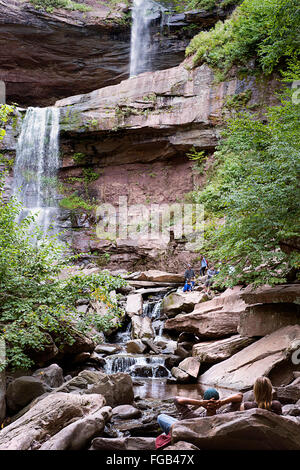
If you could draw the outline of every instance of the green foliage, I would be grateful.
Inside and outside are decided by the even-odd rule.
[[[237,8],[229,19],[224,22],[218,22],[213,29],[207,32],[203,31],[193,38],[186,51],[187,55],[194,55],[194,65],[205,62],[219,72],[218,78],[223,80],[233,65],[246,66],[250,59],[256,59],[258,68],[266,74],[270,74],[278,65],[292,59],[296,61],[299,53],[299,39],[300,9],[298,0],[244,0],[241,6]]]
[[[192,10],[204,10],[208,11],[212,10],[217,7],[221,7],[224,8],[237,5],[243,0],[182,0],[167,0],[163,1],[161,0],[160,2],[168,7],[173,9],[178,12],[182,12]]]
[[[75,193],[71,195],[64,198],[60,200],[59,204],[62,208],[70,210],[83,209],[89,211],[93,210],[94,206],[93,204],[89,203],[83,199]]]
[[[205,248],[208,258],[222,263],[221,272],[218,276],[218,282],[226,286],[241,283],[247,284],[252,283],[256,284],[284,282],[289,271],[293,268],[297,270],[300,266],[299,252],[293,251],[289,253],[282,251],[282,242],[293,239],[299,235],[300,215],[299,203],[300,197],[299,176],[300,170],[300,104],[294,104],[288,95],[282,98],[282,106],[269,107],[267,114],[267,123],[260,122],[256,117],[246,114],[230,119],[224,138],[216,154],[216,166],[214,175],[205,189],[200,192],[194,192],[193,198],[195,202],[204,204],[206,216]],[[234,272],[230,272],[230,266],[234,266]]]
[[[204,151],[198,151],[194,148],[196,147],[192,147],[189,153],[186,154],[189,159],[195,162],[195,164],[194,169],[201,174],[203,174],[205,162],[206,162],[206,157],[204,153]]]
[[[30,0],[34,7],[38,9],[43,9],[47,11],[48,13],[52,13],[53,12],[55,8],[62,8],[68,10],[72,10],[72,11],[76,10],[84,12],[90,11],[92,8],[82,3],[72,2],[74,1],[68,0]]]
[[[19,224],[15,220],[20,210],[20,205],[13,198],[5,203],[2,180],[0,195],[0,338],[5,340],[7,347],[7,367],[14,368],[27,368],[33,365],[32,357],[36,352],[43,351],[49,344],[50,336],[55,339],[55,343],[59,348],[63,348],[64,344],[72,344],[74,329],[81,332],[88,332],[92,326],[96,326],[98,331],[110,329],[111,325],[111,320],[120,316],[121,312],[116,302],[111,300],[109,295],[110,291],[124,285],[125,281],[118,277],[113,277],[104,272],[88,276],[76,275],[65,280],[59,280],[57,275],[69,260],[63,260],[63,247],[53,238],[43,238],[37,227],[32,229],[33,217],[27,217]],[[75,307],[77,300],[84,298],[89,299],[96,299],[104,303],[107,308],[107,315],[101,316],[95,313],[84,315],[78,314]],[[37,239],[38,243],[33,242]]]
[[[0,141],[4,138],[5,134],[5,130],[4,128],[10,116],[13,111],[13,106],[7,105],[2,105],[4,104],[0,105]]]

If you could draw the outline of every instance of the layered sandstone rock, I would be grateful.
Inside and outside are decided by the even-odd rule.
[[[208,300],[208,296],[200,292],[195,291],[186,293],[180,292],[172,293],[164,298],[161,306],[162,312],[166,313],[168,317],[172,317],[179,313],[187,312],[188,313],[193,311],[195,306],[200,303]]]
[[[232,389],[241,391],[248,390],[252,387],[257,377],[262,376],[271,376],[272,371],[281,366],[285,369],[289,369],[288,364],[291,364],[291,356],[293,352],[299,348],[300,328],[299,324],[282,328],[248,346],[228,359],[212,367],[199,377],[198,381],[203,384]],[[297,366],[294,366],[295,371]]]
[[[214,364],[220,362],[229,358],[238,352],[252,343],[254,339],[239,335],[235,335],[228,338],[216,341],[210,341],[199,343],[193,345],[192,354],[202,363]]]

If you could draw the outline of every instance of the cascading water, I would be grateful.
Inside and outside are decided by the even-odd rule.
[[[56,177],[59,166],[59,109],[54,107],[42,108],[34,108],[30,107],[27,111],[22,126],[21,133],[18,139],[14,172],[13,190],[14,194],[23,205],[23,209],[20,217],[23,218],[30,214],[36,214],[36,221],[44,234],[50,233],[55,231],[55,220],[57,215],[56,192]]]
[[[161,17],[162,6],[151,0],[134,0],[133,4],[132,15],[131,45],[130,62],[130,77],[134,76],[146,71],[152,71],[151,62],[151,50],[152,46],[151,29],[151,25],[153,22]]]

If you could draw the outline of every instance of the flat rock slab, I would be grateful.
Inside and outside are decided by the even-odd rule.
[[[143,312],[143,298],[141,294],[130,294],[127,298],[126,306],[125,310],[127,315],[131,317],[134,315],[141,315]]]
[[[285,285],[280,285],[272,287],[266,286],[253,290],[248,286],[241,294],[241,298],[248,304],[258,304],[283,303],[300,303],[300,284],[287,284]]]
[[[179,363],[178,368],[180,369],[189,375],[195,378],[197,378],[201,364],[198,358],[192,357],[188,357],[181,362]]]
[[[157,270],[147,270],[149,271],[140,272],[135,275],[132,279],[138,281],[164,282],[171,283],[184,283],[184,276],[183,274],[171,273],[166,272]]]
[[[260,409],[253,409],[247,411],[222,414],[211,417],[206,417],[180,421],[173,426],[172,437],[172,442],[184,441],[192,443],[202,450],[300,450],[300,423],[268,411]]]
[[[225,360],[229,358],[244,348],[250,345],[256,339],[240,336],[242,335],[235,335],[228,338],[220,340],[214,341],[204,342],[198,343],[193,346],[192,353],[193,356],[198,358],[200,362],[214,364]]]
[[[300,326],[295,325],[283,328],[259,340],[245,348],[230,358],[220,363],[213,366],[207,371],[199,377],[198,381],[203,384],[243,391],[249,390],[253,385],[257,377],[262,376],[268,376],[272,370],[276,366],[289,361],[293,350],[298,348],[300,335]]]

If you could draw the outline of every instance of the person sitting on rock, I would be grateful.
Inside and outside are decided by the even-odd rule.
[[[253,390],[255,399],[255,401],[247,401],[241,404],[241,411],[250,409],[255,408],[259,408],[267,410],[275,413],[282,416],[282,406],[280,402],[276,400],[272,400],[273,391],[272,384],[269,378],[263,376],[257,378],[254,384]]]
[[[183,288],[183,292],[191,292],[193,290],[192,281],[190,280],[186,280],[185,284]]]
[[[179,396],[175,397],[174,402],[178,411],[180,416],[180,420],[212,416],[217,414],[235,411],[239,411],[243,397],[242,393],[235,394],[220,401],[219,392],[214,388],[208,388],[203,395],[203,400],[199,400],[181,397]],[[174,423],[179,420],[166,414],[160,414],[157,419],[159,425],[165,434],[169,434]],[[191,405],[194,405],[205,408],[204,410],[193,410]],[[223,410],[219,409],[225,405],[231,405]]]

